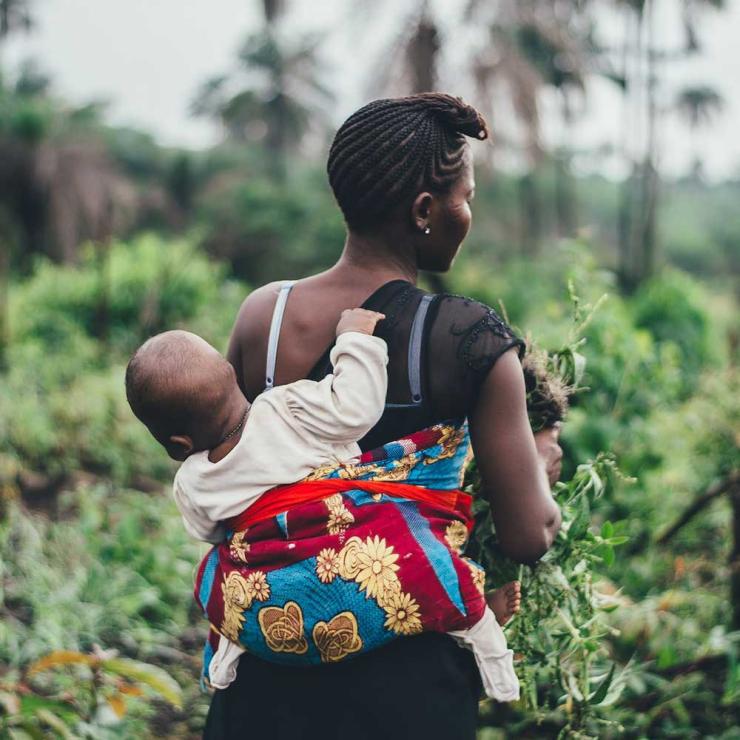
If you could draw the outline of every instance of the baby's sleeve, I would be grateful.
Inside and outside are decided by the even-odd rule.
[[[224,540],[225,530],[221,523],[211,521],[199,507],[191,501],[183,489],[180,483],[176,477],[173,486],[173,497],[182,517],[184,527],[189,534],[196,539],[213,544],[217,544]]]
[[[294,420],[310,434],[328,441],[348,443],[358,441],[377,423],[384,411],[387,388],[387,345],[383,339],[358,332],[345,332],[338,337],[330,356],[334,372],[318,382],[310,381],[301,381],[282,387],[287,405]]]

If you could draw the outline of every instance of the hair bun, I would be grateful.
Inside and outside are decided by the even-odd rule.
[[[432,113],[443,126],[448,129],[466,136],[483,140],[487,139],[489,135],[487,124],[482,115],[473,107],[464,102],[461,98],[442,93],[423,93],[417,97],[425,99]]]
[[[333,141],[327,164],[330,186],[351,230],[369,233],[397,210],[399,206],[423,190],[446,193],[459,178],[466,164],[467,136],[481,140],[488,138],[488,128],[482,115],[457,97],[439,92],[430,92],[404,97],[371,101],[353,114],[342,124]]]

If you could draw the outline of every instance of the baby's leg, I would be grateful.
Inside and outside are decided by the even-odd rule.
[[[209,670],[209,680],[212,687],[219,689],[225,689],[235,680],[238,663],[241,656],[245,651],[243,647],[221,635],[219,639],[218,649],[211,659]]]
[[[487,592],[485,597],[489,607],[494,613],[499,624],[503,626],[520,610],[521,596],[521,586],[519,581],[512,581],[494,590]]]
[[[503,702],[519,700],[519,684],[513,665],[513,654],[507,645],[505,635],[492,610],[486,608],[481,619],[471,627],[465,630],[452,631],[448,633],[462,646],[468,648],[473,652],[481,677],[486,696]]]

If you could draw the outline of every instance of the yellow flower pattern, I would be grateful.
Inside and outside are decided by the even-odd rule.
[[[423,459],[425,465],[430,465],[440,460],[453,457],[458,451],[460,444],[466,439],[466,429],[445,424],[437,427],[441,434],[438,444],[441,448],[440,454],[432,457],[424,457],[424,450],[410,453],[397,460],[389,461],[382,465],[375,462],[357,463],[343,463],[327,465],[320,467],[304,478],[303,481],[321,480],[334,473],[339,479],[354,480],[359,478],[390,482],[407,480],[409,472]],[[466,453],[466,460],[472,459],[472,446],[468,443]],[[466,466],[462,466],[461,471],[462,477]]]
[[[237,572],[231,572],[223,581],[224,616],[220,632],[233,642],[238,642],[241,629],[244,622],[243,611],[249,608],[253,600],[248,593],[246,580]]]
[[[375,537],[368,537],[358,550],[356,556],[358,570],[354,579],[365,593],[367,598],[375,598],[379,605],[383,606],[391,595],[401,589],[396,572],[400,569],[396,562],[400,558],[394,552],[392,547],[386,544],[386,540],[376,535]]]
[[[327,530],[330,535],[342,535],[355,520],[354,517],[344,504],[341,494],[337,493],[325,499],[325,503],[329,512],[329,517],[327,523]]]
[[[240,563],[247,564],[247,554],[249,551],[249,545],[245,540],[248,530],[242,530],[244,531],[237,532],[232,536],[230,544],[230,555],[233,560]]]
[[[265,607],[260,610],[258,616],[258,622],[267,645],[274,652],[292,653],[300,655],[307,653],[308,643],[304,634],[303,614],[299,604],[289,600],[284,607]]]
[[[454,520],[448,524],[445,534],[445,539],[450,548],[459,554],[462,552],[468,539],[468,531],[464,523],[458,520]]]
[[[265,573],[258,571],[254,571],[249,574],[245,582],[245,588],[251,604],[254,600],[262,602],[266,601],[270,595],[270,587],[267,581]]]
[[[476,565],[468,558],[463,558],[470,570],[473,583],[482,595],[485,593],[485,587],[486,575],[484,569]]]
[[[442,428],[442,435],[438,442],[442,449],[437,456],[429,457],[424,460],[424,465],[430,465],[444,459],[452,457],[457,453],[459,446],[466,436],[466,430],[461,427],[457,427],[445,424]]]
[[[359,635],[357,619],[351,611],[346,611],[337,615],[327,622],[318,621],[313,628],[312,637],[321,657],[323,663],[338,662],[350,654],[362,650],[363,643]]]
[[[321,608],[321,601],[301,589],[284,591],[281,580],[262,570],[237,567],[222,580],[223,620],[218,632],[238,644],[242,638],[257,653],[269,651],[300,656],[308,654],[304,660],[334,663],[372,647],[370,634],[360,636],[359,621],[363,620],[362,612],[343,611],[328,618]],[[406,570],[404,563],[415,564],[415,560],[401,560],[402,555],[411,556],[414,548],[409,544],[409,552],[381,528],[377,534],[358,529],[355,517],[360,515],[348,496],[338,493],[322,499],[327,511],[315,522],[323,531],[340,539],[322,542],[312,554],[313,571],[319,583],[329,585],[340,579],[350,583],[354,600],[363,594],[380,608],[386,637],[415,635],[424,631],[424,617],[431,613],[425,592],[406,579],[413,579],[414,569]],[[410,451],[400,459],[366,463],[352,462],[315,471],[305,480],[316,480],[330,475],[343,479],[370,479],[376,481],[407,481],[411,470],[460,454],[467,435],[465,429],[447,425],[434,427],[438,441],[435,447]],[[458,519],[437,520],[434,531],[436,538],[441,535],[458,563],[469,538],[463,509],[456,512]],[[248,529],[233,533],[228,545],[230,561],[238,566],[245,566],[263,555],[253,536],[252,550],[247,540]],[[463,558],[470,571],[470,577],[478,592],[484,594],[485,572],[468,558]],[[380,503],[388,499],[386,494],[371,492],[371,500]],[[336,594],[335,589],[327,588],[326,594]],[[297,551],[292,557],[301,558],[301,551]],[[350,536],[361,530],[362,536]],[[315,648],[308,652],[312,641]]]
[[[392,630],[398,634],[405,635],[409,635],[416,634],[422,631],[422,624],[419,611],[419,607],[416,601],[412,598],[410,594],[398,592],[391,595],[384,607],[386,615],[385,627]]]
[[[319,579],[322,583],[331,583],[339,572],[339,558],[336,551],[332,548],[325,548],[319,552],[317,559],[316,572]]]

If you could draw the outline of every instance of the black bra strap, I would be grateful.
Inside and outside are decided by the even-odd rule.
[[[421,366],[423,343],[423,336],[426,317],[431,303],[435,296],[427,294],[423,296],[416,311],[410,333],[408,349],[408,372],[412,403],[408,404],[386,404],[386,408],[406,408],[419,406],[422,402]]]
[[[421,375],[421,364],[422,346],[424,326],[427,313],[431,302],[434,296],[430,295],[424,295],[421,300],[414,318],[409,341],[408,354],[409,383],[411,391],[412,401],[417,405],[422,402]]]

